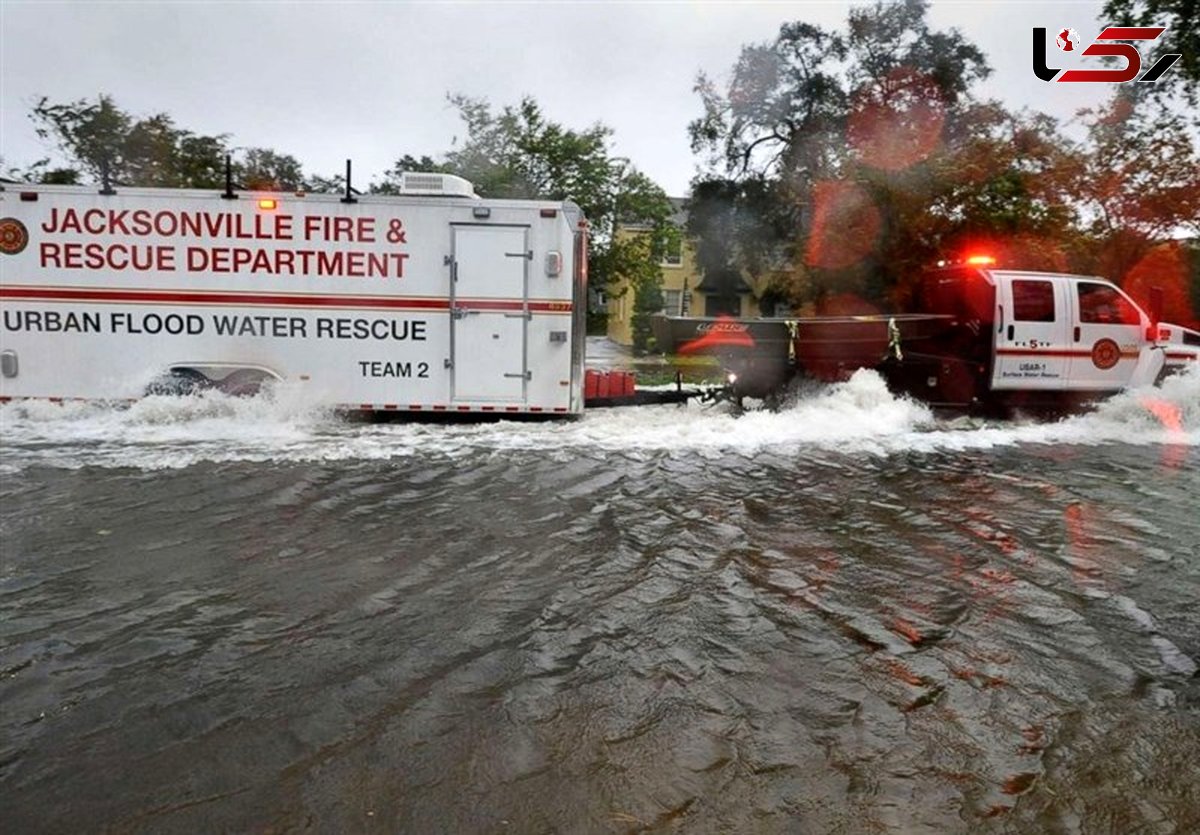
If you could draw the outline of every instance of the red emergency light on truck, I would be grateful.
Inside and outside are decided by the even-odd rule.
[[[95,188],[10,184],[0,190],[0,398],[131,399],[153,392],[212,386],[242,394],[272,380],[301,388],[314,403],[373,411],[576,414],[583,410],[587,221],[571,202],[479,199],[469,182],[449,175],[406,174],[395,197],[123,188],[98,192]]]

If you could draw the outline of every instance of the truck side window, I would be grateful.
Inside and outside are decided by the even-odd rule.
[[[1056,316],[1053,286],[1050,281],[1014,279],[1012,283],[1013,305],[1013,316],[1016,321],[1037,322],[1055,322]]]
[[[1141,320],[1138,309],[1115,288],[1109,285],[1086,282],[1079,282],[1077,286],[1081,322],[1091,324],[1112,324],[1139,325]]]

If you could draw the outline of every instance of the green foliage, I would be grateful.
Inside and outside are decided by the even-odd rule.
[[[226,155],[233,156],[233,180],[241,187],[256,190],[294,190],[308,187],[300,163],[292,156],[261,148],[243,149],[236,153],[228,144],[228,134],[202,135],[177,127],[169,115],[160,113],[139,119],[118,107],[109,95],[100,94],[94,103],[85,100],[55,104],[43,96],[30,113],[40,137],[54,140],[75,167],[46,170],[47,162],[38,163],[22,174],[29,179],[76,183],[86,179],[106,185],[187,188],[221,188],[225,186]]]
[[[1148,85],[1156,95],[1168,95],[1181,86],[1188,102],[1195,106],[1200,88],[1200,6],[1193,0],[1107,0],[1104,7],[1102,23],[1129,26],[1166,26],[1167,30],[1154,45],[1153,60],[1164,54],[1180,54],[1181,58],[1169,71],[1175,83],[1159,83]],[[1148,63],[1144,59],[1143,66],[1148,68]]]
[[[1106,106],[1080,114],[1088,120],[1088,143],[1080,158],[1075,192],[1088,220],[1084,230],[1086,244],[1078,258],[1081,268],[1120,281],[1154,246],[1180,232],[1200,235],[1200,159],[1183,116],[1168,114],[1151,100],[1121,88]]]
[[[610,149],[611,129],[599,123],[582,130],[573,130],[548,119],[532,97],[495,111],[487,101],[454,94],[448,97],[465,124],[465,136],[440,158],[402,156],[374,189],[384,193],[395,190],[401,173],[414,170],[451,173],[471,181],[481,197],[571,200],[580,206],[588,220],[592,239],[589,263],[591,281],[610,286],[622,277],[631,280],[635,286],[648,281],[651,268],[656,276],[665,243],[669,240],[671,206],[661,188]],[[650,232],[651,244],[644,246],[617,239],[617,223],[634,223]]]
[[[631,317],[632,342],[635,353],[643,353],[654,348],[650,322],[650,317],[659,313],[664,304],[660,266],[662,249],[661,239],[649,232],[619,235],[610,245],[608,254],[613,263],[617,263],[623,271],[619,274],[628,282],[625,291],[633,294],[633,309]]]
[[[928,206],[946,197],[934,171],[953,172],[953,147],[942,141],[955,136],[963,146],[972,140],[975,106],[968,95],[971,84],[990,73],[982,53],[957,32],[933,32],[925,19],[927,4],[919,0],[852,9],[843,33],[800,22],[784,24],[774,42],[744,47],[724,95],[703,75],[697,86],[704,112],[690,127],[693,150],[709,152],[709,173],[694,184],[692,233],[699,237],[699,261],[708,282],[729,283],[743,275],[765,296],[790,296],[795,303],[817,301],[839,290],[877,295],[898,283],[900,272],[914,259],[927,259],[953,224],[959,207],[949,207],[939,228],[929,228]],[[857,258],[827,257],[857,250]],[[996,189],[1004,191],[1003,177],[993,177]],[[1009,184],[1009,202],[1019,193]]]
[[[5,176],[10,179],[22,182],[63,185],[75,185],[80,183],[80,172],[72,168],[50,168],[50,159],[41,159],[25,168],[11,167],[5,170]]]
[[[268,149],[252,148],[246,150],[239,168],[239,179],[244,188],[255,190],[282,191],[293,191],[305,188],[307,185],[300,162],[290,155],[278,153]]]
[[[709,152],[709,173],[694,184],[691,232],[698,237],[698,259],[709,283],[769,277],[763,296],[784,285],[793,303],[817,302],[840,291],[903,305],[909,282],[933,261],[984,245],[1013,267],[1092,271],[1120,280],[1154,245],[1178,232],[1200,230],[1200,164],[1185,116],[1173,115],[1145,89],[1123,86],[1109,106],[1081,114],[1089,130],[1086,141],[1074,144],[1062,135],[1055,120],[1042,114],[1009,113],[997,103],[973,99],[972,86],[990,73],[982,53],[956,31],[934,32],[926,21],[926,2],[910,1],[852,9],[841,33],[798,22],[782,26],[775,42],[744,47],[725,93],[702,75],[697,86],[704,114],[690,126],[693,149]],[[1123,22],[1144,24],[1170,16],[1185,52],[1196,36],[1193,4],[1110,2],[1107,12],[1127,14]]]
[[[78,165],[83,175],[95,182],[112,186],[123,185],[212,188],[221,185],[226,136],[205,137],[177,128],[167,114],[157,114],[138,120],[118,107],[110,96],[100,94],[94,104],[84,100],[68,103],[52,103],[44,96],[31,112],[39,136],[56,140],[64,153]]]

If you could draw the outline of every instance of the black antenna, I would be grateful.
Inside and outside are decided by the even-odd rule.
[[[237,199],[238,195],[233,190],[232,168],[231,161],[231,155],[227,154],[225,157],[225,191],[221,198],[230,200]]]
[[[109,158],[106,156],[101,158],[100,162],[101,174],[101,187],[99,194],[108,196],[115,195],[116,191],[112,188],[110,162]]]
[[[347,159],[346,164],[345,189],[345,195],[341,200],[342,203],[349,204],[357,203],[357,199],[353,196],[354,192],[351,182],[351,160]]]

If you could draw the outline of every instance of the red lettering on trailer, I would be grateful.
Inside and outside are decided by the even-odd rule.
[[[42,241],[39,246],[40,265],[44,268],[72,270],[98,270],[150,272],[175,272],[175,250],[169,246],[116,243],[107,245],[96,243],[61,243]]]
[[[294,237],[293,216],[286,214],[269,214],[237,212],[210,213],[116,209],[91,209],[82,211],[72,208],[61,210],[53,207],[46,221],[40,225],[45,234],[76,234],[145,237],[153,235],[163,237],[223,238],[273,240],[290,240]]]
[[[320,240],[331,242],[375,243],[376,239],[375,232],[375,219],[371,217],[362,217],[354,218],[343,216],[309,215],[304,218],[304,230],[303,235],[305,240]]]

